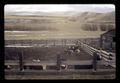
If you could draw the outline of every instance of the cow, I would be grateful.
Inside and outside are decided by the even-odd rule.
[[[80,53],[80,49],[76,49],[75,51],[76,53]]]

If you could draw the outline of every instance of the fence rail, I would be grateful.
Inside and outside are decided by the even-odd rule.
[[[97,52],[102,59],[102,61],[103,59],[105,63],[106,62],[105,64],[107,64],[113,67],[117,67],[115,65],[115,53],[110,53],[103,50],[99,50],[92,47],[88,45],[81,42],[79,42],[81,48],[86,52],[92,56],[93,56],[93,53],[96,52]]]

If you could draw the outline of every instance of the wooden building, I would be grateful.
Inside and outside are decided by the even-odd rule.
[[[106,32],[107,33],[102,34],[100,38],[100,43],[102,44],[100,44],[102,49],[107,51],[114,52],[115,52],[115,29],[113,29]]]

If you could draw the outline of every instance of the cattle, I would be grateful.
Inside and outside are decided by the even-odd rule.
[[[5,68],[6,69],[10,69],[13,68],[9,65],[6,65]]]
[[[65,50],[65,52],[64,50],[65,54],[70,55],[72,55],[73,51],[74,50]]]
[[[40,62],[40,60],[38,58],[37,60],[33,59],[33,62]]]
[[[61,69],[67,69],[67,66],[65,64],[61,64]]]
[[[69,55],[73,55],[75,53],[79,54],[80,52],[80,50],[78,46],[70,46],[72,47],[69,46],[67,50],[66,48],[64,52]]]
[[[80,53],[80,49],[76,49],[76,51],[75,49],[76,53]]]

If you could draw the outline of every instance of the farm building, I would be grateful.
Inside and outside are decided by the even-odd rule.
[[[115,40],[114,42],[115,36],[115,29],[113,29],[106,32],[107,33],[102,34],[100,38],[101,42],[101,47],[102,49],[112,52],[110,51],[114,52],[115,50]]]

